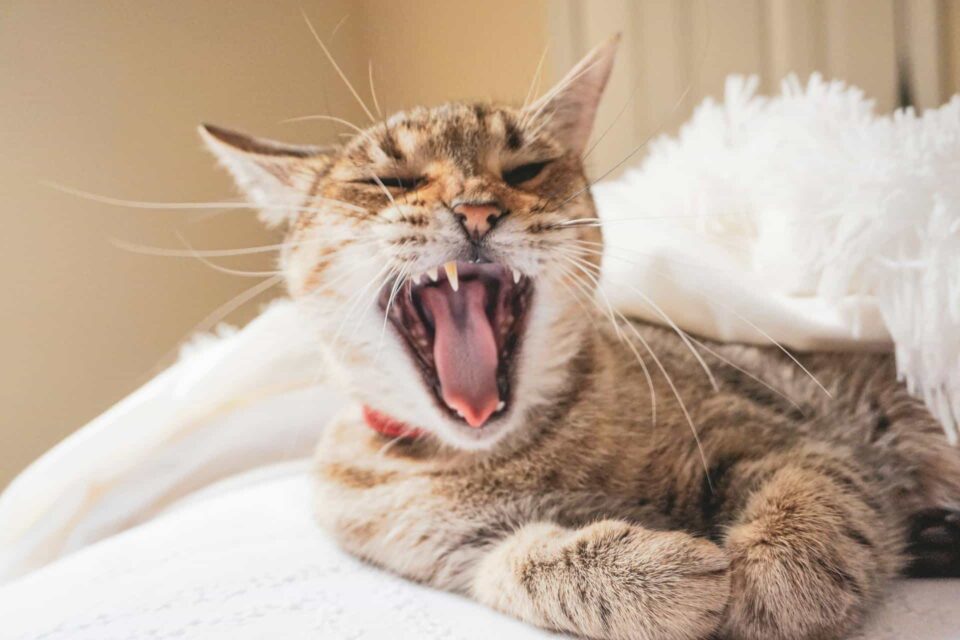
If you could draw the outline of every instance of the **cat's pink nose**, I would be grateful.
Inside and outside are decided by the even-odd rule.
[[[502,209],[494,203],[460,203],[453,208],[454,214],[469,236],[474,241],[482,239],[492,228],[504,213]]]

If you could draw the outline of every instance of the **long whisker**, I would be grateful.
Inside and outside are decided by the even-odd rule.
[[[581,287],[585,292],[588,297],[594,301],[598,308],[600,308],[599,303],[596,299],[596,293],[598,292],[602,294],[606,302],[607,308],[610,313],[611,324],[613,325],[617,338],[631,349],[634,353],[645,375],[651,395],[651,416],[652,424],[656,424],[656,399],[655,388],[647,366],[645,362],[635,347],[620,330],[619,323],[615,318],[613,309],[607,297],[599,286],[594,277],[594,289],[590,289],[584,286]],[[587,272],[571,261],[567,261],[580,271],[585,273]]]
[[[658,304],[640,290],[626,283],[616,283],[629,288],[643,299],[647,304],[651,306],[681,339],[703,369],[714,391],[718,391],[719,387],[715,378],[711,370],[697,350],[694,348],[687,335]],[[595,269],[594,265],[584,260],[580,257],[572,256],[572,259],[584,265],[589,265]],[[591,276],[599,290],[602,291],[598,278]],[[578,252],[581,250],[570,248],[566,248],[561,251],[570,252]]]
[[[584,304],[578,291],[565,281],[564,277],[574,278],[573,274],[563,265],[557,265],[561,272],[558,277],[554,278],[554,281],[565,289],[570,296],[580,307],[584,311],[584,316],[589,319],[594,328],[599,329],[594,310]],[[591,298],[590,302],[594,302]]]
[[[277,275],[253,286],[241,292],[212,311],[199,322],[192,327],[178,342],[177,346],[165,352],[148,370],[155,373],[162,367],[166,367],[186,341],[196,335],[205,333],[211,330],[228,315],[271,288],[282,282],[282,277]]]
[[[371,96],[379,119],[383,119],[383,113],[381,110],[374,85],[373,66],[372,59],[368,61],[368,79]]]
[[[302,8],[301,10],[302,15],[308,27],[314,38],[321,48],[329,61],[351,93],[372,123],[377,121],[376,120],[345,74],[335,60],[320,37],[306,13]]]
[[[279,124],[286,124],[311,121],[318,120],[334,122],[346,126],[358,134],[364,134],[368,132],[350,121],[340,117],[322,114],[311,114],[282,119]]]
[[[728,305],[710,296],[703,288],[689,282],[685,285],[690,287],[719,307],[733,314],[742,322],[758,333],[786,356],[829,398],[834,397],[818,378],[784,346],[756,324]],[[647,271],[670,282],[676,282],[671,275],[653,267],[647,267]],[[636,264],[634,260],[613,254],[607,254],[611,257],[632,264]],[[613,247],[626,251],[631,251],[625,247]],[[697,268],[697,265],[685,264],[692,268]],[[604,255],[599,251],[593,251],[597,255]]]
[[[174,249],[133,243],[117,238],[109,238],[108,241],[117,248],[137,254],[166,257],[180,257],[193,258],[199,255],[209,257],[227,257],[274,252],[289,246],[304,244],[304,242],[294,243],[281,243],[251,247],[230,249],[194,250]]]
[[[384,311],[384,316],[377,348],[374,360],[378,360],[380,355],[384,340],[390,312],[396,297],[403,285],[409,272],[410,265],[403,265],[398,271],[387,302]]]
[[[619,331],[619,327],[616,322],[612,320],[615,332],[619,338],[634,354],[644,374],[650,392],[651,414],[651,424],[655,425],[657,418],[657,403],[655,387],[646,363],[631,341]],[[581,295],[604,315],[604,311],[601,307],[593,291],[581,283],[570,268],[562,265],[558,265],[563,275],[569,276],[579,287]],[[570,293],[577,294],[576,290],[566,284],[560,277],[557,282],[565,286]],[[573,295],[574,299],[583,307],[577,295]]]
[[[542,70],[549,48],[549,43],[544,48],[537,65],[525,98],[523,104],[522,110],[525,110],[529,106],[530,102],[535,94],[537,86],[541,77]]]
[[[744,316],[731,306],[713,298],[709,298],[709,294],[702,288],[691,282],[685,283],[685,285],[691,287],[701,295],[710,299],[710,303],[715,305],[731,313],[754,330],[791,360],[827,397],[832,398],[832,394],[807,367],[802,364],[790,351],[768,333]],[[653,267],[647,267],[647,271],[671,282],[676,282],[669,274]],[[633,264],[629,259],[610,254],[613,257]]]
[[[41,180],[41,184],[67,194],[110,205],[133,208],[164,210],[242,209],[263,210],[269,209],[325,213],[326,209],[296,205],[267,204],[261,205],[238,201],[206,202],[160,202],[123,199],[89,192],[52,182]],[[314,200],[327,203],[334,207],[340,207],[362,213],[367,214],[367,210],[345,202],[317,196]]]
[[[621,313],[617,312],[621,319],[634,334],[651,356],[664,377],[668,385],[673,393],[686,420],[692,432],[701,460],[705,473],[708,485],[711,491],[714,491],[712,481],[709,475],[709,468],[704,450],[693,420],[678,390],[671,377],[662,363],[656,355],[648,343],[632,323]]]
[[[348,301],[349,305],[330,344],[336,345],[339,340],[341,334],[357,305],[361,301],[368,290],[372,286],[379,280],[382,275],[391,271],[392,267],[388,264],[382,266],[380,270],[361,288],[354,293]]]
[[[738,371],[787,401],[796,409],[802,413],[805,413],[801,405],[783,391],[765,381],[761,378],[735,363],[693,336],[689,336],[691,340],[702,349],[728,366]]]
[[[615,224],[630,222],[639,222],[663,220],[680,220],[727,216],[730,214],[726,212],[718,212],[714,213],[678,214],[644,216],[608,219],[596,217],[577,218],[560,221],[552,224],[553,227],[600,227]]]
[[[192,335],[208,331],[222,319],[248,302],[260,294],[281,283],[283,279],[281,275],[274,275],[239,294],[230,300],[218,307],[204,318],[192,329],[188,335]]]
[[[262,271],[247,271],[234,269],[217,264],[211,261],[207,258],[194,252],[193,257],[205,265],[217,271],[228,274],[246,277],[265,277],[276,276],[282,272],[278,270]],[[177,232],[177,236],[189,250],[193,248],[183,235]]]
[[[194,258],[199,255],[207,257],[231,257],[276,252],[284,249],[302,247],[329,241],[329,238],[319,238],[315,237],[297,241],[292,241],[267,245],[229,249],[198,249],[194,251],[186,249],[178,249],[133,243],[122,239],[111,237],[107,241],[112,245],[122,250],[137,254],[162,257],[187,258]],[[350,239],[353,246],[363,246],[377,244],[380,240],[374,233],[364,237],[352,236]]]
[[[703,342],[688,333],[684,333],[686,338],[726,365],[739,371],[786,400],[798,410],[803,412],[802,407],[792,398],[782,390],[775,387],[743,368],[736,364],[708,346]]]

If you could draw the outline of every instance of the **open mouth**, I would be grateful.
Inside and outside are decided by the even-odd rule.
[[[438,405],[452,416],[475,428],[482,427],[506,412],[510,405],[516,362],[522,340],[532,289],[531,280],[516,271],[494,263],[447,262],[442,269],[429,270],[424,274],[404,281],[396,292],[392,304],[388,304],[396,283],[390,283],[381,291],[380,304],[385,310],[389,305],[389,319],[405,341],[429,388],[433,390]]]

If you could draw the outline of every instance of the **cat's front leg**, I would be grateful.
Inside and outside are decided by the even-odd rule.
[[[720,623],[728,596],[727,560],[722,550],[711,542],[684,533],[655,531],[625,522],[606,520],[574,530],[540,520],[556,510],[543,507],[544,496],[515,496],[501,502],[479,502],[453,498],[448,485],[418,474],[410,475],[321,462],[317,490],[319,520],[350,552],[409,578],[444,589],[470,594],[485,604],[536,625],[600,639],[698,640],[709,634]]]
[[[471,588],[474,596],[484,604],[537,625],[596,638],[643,640],[690,640],[708,637],[722,621],[729,594],[728,562],[723,550],[709,541],[680,532],[655,531],[621,521],[605,520],[575,530],[544,522],[527,524],[498,543],[482,559],[475,572]]]
[[[725,637],[741,640],[825,640],[846,637],[861,624],[870,607],[880,601],[883,591],[902,563],[903,525],[887,501],[869,482],[870,473],[827,451],[797,451],[783,459],[771,458],[766,463],[777,469],[753,491],[740,514],[726,532],[724,546],[730,558],[731,597],[725,624]]]

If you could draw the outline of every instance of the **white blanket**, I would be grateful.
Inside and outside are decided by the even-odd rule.
[[[753,96],[753,84],[732,78],[723,104],[704,103],[677,139],[656,140],[647,159],[620,179],[596,186],[596,198],[608,241],[604,269],[604,294],[622,311],[663,323],[668,316],[684,329],[718,339],[765,343],[772,338],[794,349],[896,348],[900,373],[937,415],[952,438],[960,411],[960,109],[960,98],[918,119],[909,114],[878,118],[859,91],[813,78],[806,88],[788,80],[781,95],[767,100]],[[68,558],[14,583],[3,593],[18,602],[20,627],[28,634],[54,619],[80,621],[83,615],[57,585],[71,585],[79,602],[100,598],[90,611],[123,611],[129,625],[146,612],[126,603],[135,589],[168,593],[154,603],[164,611],[184,606],[182,617],[193,616],[192,603],[167,599],[177,582],[164,586],[158,577],[197,563],[210,571],[201,578],[224,585],[247,574],[217,554],[218,545],[191,546],[190,535],[206,527],[180,518],[205,518],[207,512],[183,510],[90,549],[84,547],[148,520],[178,499],[221,478],[273,462],[307,456],[324,423],[343,400],[324,383],[303,319],[293,302],[277,302],[241,331],[229,332],[189,350],[181,361],[43,456],[0,495],[0,585],[72,553]],[[916,609],[939,589],[956,595],[955,583],[913,583],[889,616]],[[210,536],[259,531],[267,524],[252,511],[238,510],[245,519],[210,520]],[[279,549],[252,546],[244,548],[256,561],[250,569],[267,571],[269,562],[294,562]],[[321,554],[308,562],[321,563],[340,556],[318,536],[307,550]],[[928,625],[940,617],[957,626],[951,609],[922,616]],[[246,489],[209,505],[244,503]],[[270,483],[249,490],[259,500],[278,488]],[[46,594],[59,594],[56,608],[41,606]],[[110,573],[134,563],[140,575]],[[319,608],[313,615],[330,619],[338,609]],[[100,590],[80,587],[110,577]],[[423,594],[416,586],[395,587],[408,594]],[[376,626],[379,619],[370,616],[361,623]],[[285,504],[305,508],[305,498]],[[307,527],[305,510],[298,526]]]
[[[147,524],[87,548],[0,589],[0,638],[7,640],[154,640],[168,638],[314,640],[557,640],[564,637],[528,626],[460,597],[422,587],[369,567],[342,552],[312,523],[308,472],[304,463],[289,463],[230,480],[192,497]],[[872,619],[863,640],[957,640],[960,636],[960,581],[905,581],[896,586],[885,609]]]

